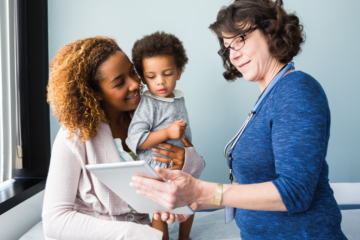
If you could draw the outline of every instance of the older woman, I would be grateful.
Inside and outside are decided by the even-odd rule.
[[[182,172],[156,169],[161,176],[172,181],[168,184],[138,177],[134,178],[132,185],[139,189],[139,193],[168,207],[173,208],[193,203],[193,207],[197,209],[225,207],[226,206],[235,208],[234,218],[241,231],[241,239],[346,239],[340,228],[341,214],[329,185],[328,174],[329,169],[325,159],[328,145],[330,125],[330,112],[326,96],[320,84],[311,76],[301,71],[294,71],[291,61],[298,53],[303,42],[303,28],[299,23],[298,17],[293,14],[289,14],[283,9],[281,0],[238,0],[227,7],[221,9],[216,20],[209,28],[219,37],[221,49],[219,53],[223,60],[225,69],[224,76],[229,81],[241,76],[248,81],[258,83],[262,94],[243,127],[226,148],[225,155],[238,184],[218,184],[197,180]],[[165,214],[161,216],[171,224],[174,220],[174,216]],[[231,220],[232,209],[227,207],[227,219]],[[175,221],[182,221],[185,216],[175,216]]]
[[[162,239],[162,232],[151,228],[148,214],[137,213],[131,206],[116,195],[86,170],[85,165],[126,161],[133,155],[125,143],[132,114],[139,104],[140,98],[140,80],[127,56],[121,50],[113,39],[102,37],[95,37],[76,41],[61,48],[50,65],[50,76],[48,88],[48,100],[62,127],[59,131],[53,146],[50,166],[45,193],[43,212],[43,220],[44,232],[47,239],[80,239],[89,240],[110,239]],[[199,177],[204,168],[204,162],[187,140],[183,138],[186,148],[181,148],[165,143],[160,145],[172,151],[160,149],[154,149],[159,153],[173,159],[175,169],[181,169],[195,177]],[[169,160],[156,156],[156,160],[165,162]]]

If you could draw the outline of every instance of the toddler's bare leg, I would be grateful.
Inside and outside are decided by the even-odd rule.
[[[162,221],[161,219],[155,220],[153,217],[152,222],[152,227],[163,232],[163,240],[169,240],[169,236],[167,223]]]
[[[184,222],[180,223],[179,234],[179,240],[191,240],[190,235],[190,233],[192,225],[194,219],[194,215],[191,216],[191,217]]]

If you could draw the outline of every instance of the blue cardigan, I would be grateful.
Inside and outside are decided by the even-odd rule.
[[[296,70],[282,78],[269,94],[267,99],[263,102],[237,143],[232,153],[234,174],[239,184],[251,184],[271,181],[276,186],[287,209],[287,212],[259,211],[236,209],[235,220],[240,229],[242,239],[316,239],[337,240],[346,239],[340,228],[341,214],[330,187],[328,177],[328,165],[325,159],[327,151],[330,129],[330,113],[327,98],[320,84],[308,74]]]

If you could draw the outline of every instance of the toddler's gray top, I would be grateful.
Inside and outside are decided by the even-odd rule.
[[[141,98],[139,105],[135,112],[128,131],[128,137],[126,141],[127,146],[136,154],[138,160],[143,160],[152,161],[152,155],[161,156],[151,150],[153,149],[137,150],[137,149],[147,138],[150,133],[167,127],[172,123],[178,120],[182,119],[187,125],[184,135],[190,141],[192,141],[191,132],[189,124],[189,120],[182,91],[178,90],[174,90],[173,93],[175,97],[173,98],[165,98],[154,95],[148,91],[145,92]],[[181,139],[169,139],[165,142],[181,147],[185,147]]]

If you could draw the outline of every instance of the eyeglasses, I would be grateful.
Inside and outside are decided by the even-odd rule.
[[[219,55],[224,59],[228,59],[230,54],[230,49],[237,51],[244,47],[245,43],[245,37],[252,32],[258,28],[259,27],[254,27],[247,32],[237,37],[230,43],[228,47],[221,48],[218,52]]]

